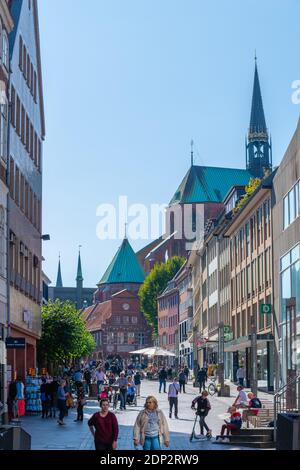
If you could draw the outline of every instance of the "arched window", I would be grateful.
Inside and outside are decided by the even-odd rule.
[[[7,35],[5,31],[3,29],[2,34],[2,62],[8,71],[9,69],[9,44]]]
[[[4,206],[0,206],[0,275],[1,275],[5,277],[5,211],[3,207]]]

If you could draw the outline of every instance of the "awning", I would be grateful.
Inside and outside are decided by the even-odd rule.
[[[226,352],[230,352],[243,351],[247,348],[251,348],[251,335],[249,335],[227,342],[225,342],[224,347],[224,351]],[[266,342],[274,341],[274,337],[272,334],[268,333],[266,334],[257,334],[257,347],[261,346]]]

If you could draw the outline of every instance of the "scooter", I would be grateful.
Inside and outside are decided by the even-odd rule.
[[[195,418],[192,432],[190,436],[190,442],[194,441],[193,440],[193,439],[198,440],[210,440],[212,437],[211,433],[204,437],[201,436],[196,434],[195,431],[196,425],[199,417],[199,427],[200,425],[200,417],[196,412],[196,414]]]

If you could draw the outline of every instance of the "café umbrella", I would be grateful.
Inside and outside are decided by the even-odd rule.
[[[151,357],[157,356],[166,357],[175,357],[176,355],[164,349],[157,347],[151,347],[142,349],[138,350],[132,351],[129,353],[131,354],[141,355]]]

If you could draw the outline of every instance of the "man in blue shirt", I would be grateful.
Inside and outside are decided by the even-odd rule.
[[[175,376],[172,383],[169,386],[168,394],[168,398],[170,407],[169,414],[169,418],[172,418],[172,411],[174,405],[175,411],[175,418],[178,419],[178,395],[180,388],[179,383],[178,385],[178,380]]]

